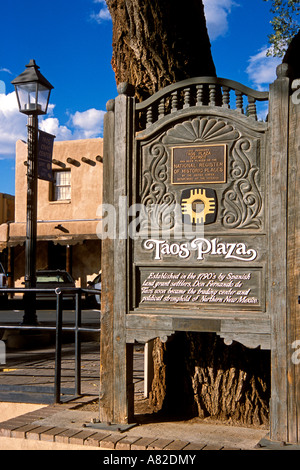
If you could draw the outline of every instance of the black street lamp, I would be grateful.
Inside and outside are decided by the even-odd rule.
[[[53,87],[43,75],[39,72],[39,68],[33,59],[26,66],[26,70],[17,77],[11,82],[15,87],[20,112],[28,116],[27,130],[28,134],[27,185],[27,206],[26,229],[25,256],[25,288],[36,288],[36,250],[37,228],[37,169],[38,147],[38,115],[46,114],[48,106],[50,94]],[[30,325],[37,324],[36,307],[35,303],[36,297],[35,293],[25,293],[25,304],[23,324]]]

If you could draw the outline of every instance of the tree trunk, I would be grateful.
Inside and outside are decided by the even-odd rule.
[[[300,64],[299,60],[300,40],[300,29],[299,31],[293,38],[285,55],[283,59],[283,63],[287,63],[289,66],[290,72],[290,76],[291,80],[293,80],[300,77]]]
[[[175,415],[211,417],[249,424],[265,424],[268,420],[268,412],[270,369],[270,360],[268,352],[248,349],[238,344],[226,346],[220,338],[213,334],[179,333],[164,345],[157,338],[154,349],[154,379],[150,399],[153,410]],[[117,83],[127,82],[135,86],[137,100],[143,100],[165,86],[190,77],[216,75],[208,37],[202,1],[198,0],[117,0],[106,0],[113,22],[113,54],[112,63]]]
[[[157,339],[154,351],[155,376],[152,390],[150,394],[150,405],[155,412],[160,412],[164,415],[187,419],[192,417],[211,418],[231,423],[256,426],[267,426],[269,418],[270,382],[270,351],[263,351],[259,349],[249,349],[238,343],[228,346],[217,335],[210,333],[177,333],[167,343],[163,344]]]
[[[188,342],[191,346],[189,360],[187,364],[192,383],[197,409],[197,415],[204,418],[209,416],[220,420],[224,420],[228,422],[259,426],[268,424],[269,414],[270,384],[270,351],[262,351],[258,349],[249,349],[238,343],[234,343],[230,346],[226,346],[221,338],[213,334],[193,334],[187,334]]]
[[[216,72],[211,54],[209,38],[207,32],[202,0],[187,0],[184,4],[179,0],[106,0],[113,22],[113,53],[112,64],[117,84],[121,82],[128,82],[135,86],[137,99],[143,100],[165,86],[183,79],[195,76],[215,76]]]

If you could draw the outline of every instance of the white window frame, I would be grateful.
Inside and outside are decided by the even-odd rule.
[[[63,201],[67,201],[71,200],[71,170],[54,170],[54,179],[52,187],[52,196],[51,200],[55,202]]]

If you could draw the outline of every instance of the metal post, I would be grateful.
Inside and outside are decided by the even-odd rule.
[[[77,396],[81,394],[81,350],[80,333],[79,329],[81,326],[81,290],[76,293],[76,297],[75,316],[76,314],[75,323],[75,393]]]
[[[28,149],[27,172],[27,209],[26,232],[25,255],[25,287],[29,289],[36,287],[36,250],[37,228],[37,158],[38,136],[38,116],[31,115],[28,119]],[[23,324],[30,325],[34,325],[38,323],[36,313],[36,294],[31,292],[24,294],[25,307],[24,310]]]
[[[55,372],[54,395],[54,403],[60,403],[61,387],[61,370],[62,354],[61,350],[62,346],[62,298],[63,296],[61,290],[57,288],[56,291],[56,297],[57,301],[56,306],[56,338],[55,361]]]

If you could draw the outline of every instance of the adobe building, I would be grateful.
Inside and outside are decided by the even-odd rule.
[[[14,196],[8,194],[0,193],[0,225],[6,222],[13,220],[14,216]]]
[[[98,274],[101,268],[101,242],[97,235],[97,229],[100,219],[97,215],[97,208],[102,202],[102,155],[103,139],[94,139],[54,142],[52,166],[53,176],[53,182],[38,179],[37,249],[37,269],[65,269],[73,275],[77,287],[83,287]],[[9,262],[8,270],[11,274],[13,287],[21,287],[24,280],[25,258],[27,183],[26,173],[27,151],[27,143],[20,140],[16,143],[15,205],[15,213],[14,222],[0,226],[0,242],[4,237],[5,230]]]
[[[5,268],[7,268],[8,256],[7,243],[8,229],[8,225],[7,223],[14,220],[14,215],[15,199],[13,195],[5,194],[0,192],[0,261]]]

